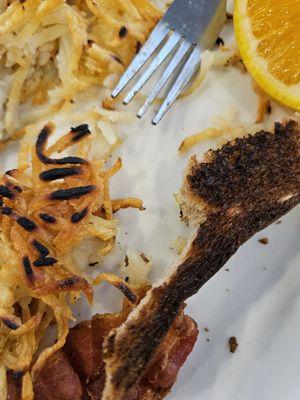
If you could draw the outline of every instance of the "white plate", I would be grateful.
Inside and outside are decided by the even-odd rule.
[[[200,334],[194,351],[181,371],[176,385],[169,396],[169,400],[247,400],[260,399],[267,400],[298,399],[300,395],[299,375],[300,365],[300,246],[300,208],[298,207],[283,218],[280,225],[274,224],[247,242],[219,273],[205,285],[198,294],[188,301],[187,312],[198,322]],[[223,113],[228,105],[234,105],[239,111],[239,120],[253,123],[256,111],[256,98],[251,89],[250,77],[233,69],[224,69],[209,74],[200,90],[188,99],[179,102],[157,128],[152,127],[148,118],[142,121],[136,120],[133,125],[124,127],[127,140],[116,152],[123,158],[124,168],[112,181],[112,197],[137,196],[144,200],[147,211],[125,210],[118,214],[121,224],[117,247],[113,255],[104,260],[101,270],[107,269],[119,262],[127,246],[141,250],[154,259],[153,281],[162,276],[177,255],[173,244],[178,236],[188,236],[187,228],[179,221],[179,210],[172,195],[181,187],[183,170],[188,158],[179,156],[177,150],[182,139],[211,125],[210,118]],[[116,290],[105,284],[96,289],[96,303],[91,312],[83,302],[76,310],[77,317],[84,319],[97,312],[118,310],[120,298]],[[11,147],[2,157],[3,170],[15,166]],[[227,343],[230,336],[236,336],[239,346],[235,354],[230,354]],[[200,157],[214,142],[205,142],[193,151]],[[282,109],[276,108],[269,120],[280,120],[287,113]],[[269,237],[269,243],[266,247],[257,241],[263,237]]]

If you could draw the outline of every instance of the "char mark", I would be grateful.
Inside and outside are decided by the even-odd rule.
[[[58,261],[55,258],[51,257],[42,257],[35,261],[34,262],[34,266],[39,267],[53,266]]]
[[[2,318],[3,323],[10,329],[13,330],[17,330],[19,327],[19,325],[13,321],[8,318]]]
[[[76,199],[80,198],[80,197],[90,193],[97,188],[93,185],[86,185],[88,186],[84,186],[67,189],[62,189],[52,192],[49,197],[52,200],[65,200]]]
[[[74,142],[80,141],[81,139],[90,134],[91,134],[91,130],[90,132],[89,128],[88,124],[83,124],[76,127],[75,128],[71,127],[72,139],[70,139]]]
[[[36,144],[36,152],[37,156],[42,163],[51,165],[76,164],[87,164],[87,161],[79,157],[71,156],[64,157],[59,159],[50,158],[44,154],[46,143],[47,145],[48,138],[52,130],[51,126],[47,125],[45,125],[42,129],[38,137]]]
[[[45,257],[49,254],[49,250],[43,245],[41,243],[34,239],[32,242],[32,244],[39,253],[42,256],[40,257]]]
[[[130,302],[134,304],[137,303],[137,296],[132,292],[128,286],[121,282],[119,282],[115,284],[115,287],[119,289],[126,297]]]
[[[85,208],[81,211],[74,213],[71,217],[71,221],[72,223],[76,223],[80,222],[83,218],[85,218],[88,213],[88,207]]]
[[[39,176],[41,180],[46,181],[55,181],[53,180],[62,179],[71,176],[79,175],[81,172],[81,168],[77,167],[67,167],[65,168],[56,168],[50,169],[41,173]]]
[[[23,265],[25,274],[28,280],[32,282],[36,279],[35,278],[33,270],[31,266],[30,260],[29,260],[28,256],[24,256],[22,260]]]
[[[1,213],[4,215],[11,215],[12,213],[12,208],[7,206],[3,206],[1,210]]]
[[[14,380],[18,380],[18,379],[22,378],[25,373],[25,371],[13,371],[13,372],[12,376]]]
[[[63,280],[57,282],[58,288],[62,290],[63,290],[74,287],[75,286],[79,283],[79,278],[75,276],[73,277],[67,278]]]
[[[14,197],[14,193],[7,187],[4,185],[0,185],[0,196],[10,199],[12,199]]]
[[[122,26],[119,31],[119,37],[122,38],[123,38],[127,35],[128,31],[128,30],[126,26]]]
[[[27,231],[31,232],[34,231],[37,227],[37,225],[31,220],[26,217],[18,217],[17,219],[17,223]]]
[[[48,214],[44,213],[40,213],[39,215],[40,217],[44,222],[51,223],[51,224],[56,222],[56,219],[52,216]]]

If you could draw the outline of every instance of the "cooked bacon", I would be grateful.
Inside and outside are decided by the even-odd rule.
[[[190,318],[181,313],[180,313],[173,323],[172,327],[158,349],[154,359],[147,369],[145,375],[147,379],[154,387],[158,387],[166,389],[170,389],[174,384],[179,370],[182,366],[191,352],[195,344],[198,334],[197,324]]]
[[[35,400],[82,400],[83,390],[80,380],[64,352],[59,350],[49,359],[44,367],[40,372],[34,386]]]
[[[104,373],[104,365],[102,357],[102,342],[103,338],[101,334],[99,335],[93,332],[92,325],[92,321],[83,321],[69,331],[68,337],[64,349],[65,354],[67,355],[79,377],[85,383],[97,379],[100,375]]]
[[[101,400],[105,382],[105,372],[102,349],[104,340],[110,331],[124,322],[133,306],[125,300],[122,312],[117,314],[95,315],[91,321],[83,321],[70,330],[65,346],[51,357],[38,375],[34,384],[35,400]],[[184,315],[182,308],[165,338],[159,347],[142,380],[124,396],[124,400],[155,400],[163,399],[170,390],[174,383],[181,367],[192,350],[198,335],[197,325],[192,319]],[[20,400],[20,383],[10,378],[8,400]]]
[[[138,384],[125,395],[124,400],[140,400],[162,399],[168,394],[175,382],[180,369],[193,349],[198,336],[198,329],[196,323],[190,318],[186,316],[181,312],[175,320],[171,328],[155,354],[153,361],[149,365],[144,376]]]

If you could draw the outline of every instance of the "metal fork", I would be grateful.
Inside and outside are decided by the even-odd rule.
[[[212,47],[215,43],[226,19],[226,0],[174,0],[162,19],[153,30],[145,44],[130,65],[111,94],[113,98],[117,97],[156,51],[158,51],[149,66],[125,97],[123,102],[126,106],[148,81],[170,54],[174,55],[163,72],[161,77],[154,87],[144,104],[137,114],[139,118],[143,116],[173,75],[175,80],[158,112],[151,122],[156,126],[195,75],[201,64],[201,58],[203,51]]]

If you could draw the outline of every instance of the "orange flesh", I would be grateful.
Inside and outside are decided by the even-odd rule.
[[[287,85],[300,84],[300,2],[295,0],[248,0],[247,13],[250,18],[252,31],[253,34],[259,42],[257,49],[259,55],[267,61],[268,67],[271,74]]]

